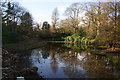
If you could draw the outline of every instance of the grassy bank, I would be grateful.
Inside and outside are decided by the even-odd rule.
[[[6,44],[2,46],[4,47],[9,51],[15,52],[18,51],[24,51],[32,49],[41,47],[45,45],[46,44],[48,43],[46,41],[34,42],[26,42],[28,41],[24,42],[16,43]]]

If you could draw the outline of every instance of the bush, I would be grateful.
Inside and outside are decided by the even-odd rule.
[[[75,34],[75,35],[83,37],[86,37],[86,33],[85,30],[81,29],[79,30],[77,30]]]
[[[18,36],[17,32],[9,30],[8,28],[4,27],[2,29],[2,43],[4,44],[9,43],[18,42],[19,40],[19,34]]]

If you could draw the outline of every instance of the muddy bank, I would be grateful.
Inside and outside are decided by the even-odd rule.
[[[32,80],[37,78],[42,79],[43,79],[42,77],[37,75],[37,73],[38,67],[26,68],[22,69],[24,68],[18,68],[22,65],[18,65],[20,62],[20,56],[21,52],[22,52],[32,49],[40,47],[42,47],[47,44],[46,41],[39,41],[41,42],[35,41],[29,41],[25,42],[15,43],[8,44],[4,44],[2,48],[2,78],[3,76],[2,80],[10,80],[8,79],[12,80],[16,80],[16,77],[23,76],[24,76],[25,80]]]
[[[16,80],[17,77],[22,76],[26,79],[24,80],[29,80],[38,79],[42,80],[43,79],[42,76],[37,76],[37,73],[38,67],[27,68],[21,69],[17,67],[21,65],[16,65],[20,62],[20,58],[19,54],[15,53],[8,52],[6,49],[2,49],[2,80]]]

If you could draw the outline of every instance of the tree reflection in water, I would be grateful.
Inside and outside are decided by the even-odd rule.
[[[72,43],[72,46],[70,45],[66,47],[60,45],[54,46],[56,45],[49,45],[43,48],[36,50],[35,51],[31,56],[37,57],[37,62],[34,62],[35,65],[41,66],[45,66],[43,67],[39,67],[40,69],[38,70],[42,70],[42,71],[46,78],[47,77],[55,77],[56,79],[56,75],[58,77],[78,78],[109,78],[117,78],[119,76],[120,66],[120,56],[118,55],[110,55],[110,54],[107,56],[96,55],[94,52],[89,49],[87,48],[89,47],[82,49],[84,48],[80,49],[80,46],[82,45],[73,45]],[[38,63],[42,63],[43,61],[46,63],[40,64],[38,65]],[[77,48],[78,46],[79,48]],[[40,72],[39,73],[40,75]]]
[[[49,57],[49,53],[45,52],[41,51],[43,50],[36,49],[32,51],[31,54],[33,54],[29,57],[32,59],[34,59],[34,61],[39,63],[42,64],[43,60],[43,59],[47,59]]]
[[[55,52],[52,48],[49,53],[51,58],[51,63],[50,63],[52,71],[55,73],[57,72],[58,67],[58,63],[55,57]]]
[[[83,63],[84,60],[85,62],[86,54],[81,52],[82,53],[79,52],[69,51],[64,54],[60,54],[59,57],[59,58],[64,59],[64,62],[62,63],[68,63],[68,66],[63,67],[63,68],[65,75],[68,75],[70,79],[71,78],[84,78],[88,76],[84,74],[86,74],[86,70],[85,70],[81,67],[80,63]],[[67,56],[67,60],[66,58]]]

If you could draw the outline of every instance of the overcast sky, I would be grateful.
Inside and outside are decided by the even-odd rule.
[[[57,6],[59,13],[59,18],[62,19],[64,18],[64,15],[63,14],[66,9],[66,7],[67,7],[73,3],[76,2],[87,2],[102,1],[112,1],[110,0],[28,0],[30,1],[26,0],[18,0],[19,3],[29,11],[32,15],[34,19],[34,21],[38,22],[39,23],[45,21],[49,21],[47,22],[51,23],[51,16],[53,11]],[[118,1],[120,0],[115,0]]]

